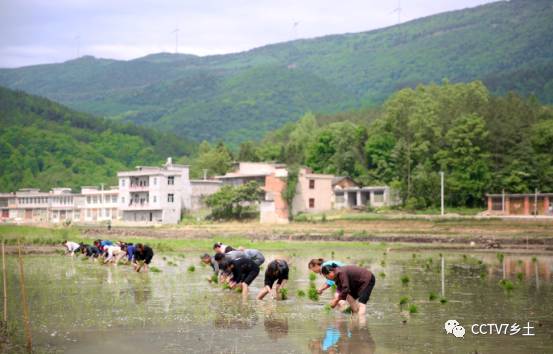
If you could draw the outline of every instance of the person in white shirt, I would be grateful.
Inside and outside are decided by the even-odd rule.
[[[75,252],[79,251],[80,246],[78,243],[66,240],[62,243],[66,249],[65,254],[66,256],[69,252],[73,257],[75,254]]]
[[[112,245],[108,246],[105,246],[104,249],[106,257],[104,261],[104,264],[109,263],[114,263],[116,266],[120,259],[122,259],[126,254],[126,252],[122,250],[120,246],[116,245]]]

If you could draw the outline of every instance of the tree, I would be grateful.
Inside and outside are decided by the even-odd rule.
[[[245,217],[252,208],[253,204],[257,203],[262,199],[264,192],[257,183],[252,181],[243,185],[235,186],[225,185],[217,192],[209,196],[206,200],[206,205],[211,208],[211,213],[210,217],[214,219],[221,219],[225,220],[234,219],[241,219]]]

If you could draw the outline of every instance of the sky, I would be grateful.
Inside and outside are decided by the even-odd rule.
[[[400,0],[385,1],[371,0],[193,0],[0,0],[0,67],[15,67],[64,61],[91,54],[96,57],[126,60],[161,52],[175,52],[200,55],[223,54],[242,51],[268,44],[303,38],[311,38],[331,34],[359,32],[386,27],[418,18],[442,12],[477,6],[493,0]],[[397,8],[401,8],[399,20]]]

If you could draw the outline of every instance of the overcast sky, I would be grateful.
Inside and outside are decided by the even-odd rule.
[[[43,63],[59,62],[85,55],[105,58],[130,59],[157,52],[175,52],[175,35],[173,31],[178,28],[178,52],[201,55],[218,54],[242,51],[267,44],[291,40],[295,38],[308,38],[331,34],[365,31],[394,25],[398,22],[397,1],[357,0],[177,0],[0,0],[0,67],[15,67]],[[401,22],[446,11],[475,6],[493,1],[489,0],[401,0]]]

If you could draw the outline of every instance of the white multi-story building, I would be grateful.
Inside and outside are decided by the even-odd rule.
[[[106,189],[86,186],[81,188],[81,194],[83,202],[82,205],[79,205],[81,214],[80,217],[80,221],[84,222],[111,221],[119,219],[119,191],[117,186],[111,187]]]
[[[134,171],[118,172],[119,184],[119,208],[122,222],[148,222],[177,224],[180,220],[183,210],[191,208],[191,184],[189,178],[189,166],[173,164],[170,157],[165,164],[161,167],[138,166]]]

